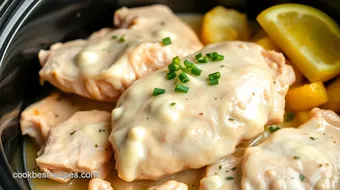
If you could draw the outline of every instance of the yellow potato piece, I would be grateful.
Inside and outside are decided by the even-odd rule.
[[[262,46],[264,49],[269,50],[273,50],[279,52],[280,50],[280,49],[277,45],[269,36],[265,36],[265,37],[259,39],[254,42],[257,43],[257,44]]]
[[[270,37],[273,39],[280,48],[292,61],[299,69],[309,81],[313,82],[322,81],[327,81],[340,73],[340,28],[337,23],[324,13],[314,8],[308,6],[297,4],[281,4],[269,8],[265,10],[258,15],[257,20]]]
[[[297,124],[297,127],[301,125],[306,122],[309,118],[309,116],[310,110],[305,110],[307,111],[300,111],[295,113],[295,120]]]
[[[294,111],[302,111],[316,107],[321,105],[327,102],[328,100],[327,94],[324,86],[322,82],[318,82],[314,83],[308,84],[298,87],[294,87],[288,90],[288,92],[286,96],[286,106],[287,110]]]
[[[326,87],[326,89],[328,97],[328,102],[321,106],[323,109],[327,109],[332,110],[337,113],[340,112],[340,77],[338,78]]]
[[[204,44],[209,44],[216,43],[224,41],[228,41],[237,40],[245,41],[249,40],[250,32],[246,15],[231,9],[227,9],[221,6],[217,6],[205,14],[203,19],[202,30],[201,35],[202,33],[202,40]]]

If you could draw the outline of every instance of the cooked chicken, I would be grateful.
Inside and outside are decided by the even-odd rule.
[[[42,68],[39,73],[42,81],[48,81],[55,86],[64,91],[73,93],[98,100],[115,102],[124,90],[137,79],[150,72],[163,67],[170,62],[175,55],[184,56],[199,50],[202,46],[194,32],[174,15],[168,7],[161,5],[155,5],[153,6],[129,9],[125,8],[117,10],[114,17],[115,23],[119,28],[115,30],[106,28],[94,33],[86,40],[76,40],[64,43],[55,43],[48,51],[42,50],[39,53],[39,58]],[[168,45],[163,45],[162,38],[170,37],[172,44]]]
[[[136,179],[156,179],[164,175],[174,173],[187,168],[199,168],[214,163],[231,154],[240,140],[254,137],[264,131],[263,126],[267,123],[278,123],[282,121],[284,109],[284,97],[290,84],[294,82],[294,73],[291,67],[285,64],[283,55],[273,51],[267,52],[261,47],[253,43],[237,42],[226,42],[208,46],[201,51],[204,54],[212,52],[217,52],[224,56],[224,61],[196,64],[202,71],[200,76],[188,75],[190,82],[183,84],[189,87],[188,93],[175,92],[174,88],[177,79],[171,80],[166,79],[167,68],[154,72],[135,82],[120,98],[112,114],[112,132],[110,136],[110,141],[115,151],[116,167],[119,176],[126,181],[132,181]],[[222,74],[218,85],[209,85],[207,81],[208,75],[218,71]],[[167,93],[157,96],[151,96],[155,87],[165,89]],[[196,53],[185,58],[193,63]]]
[[[98,178],[94,178],[89,182],[88,189],[89,190],[113,190],[113,188],[112,188],[110,183],[102,179]]]
[[[41,147],[45,143],[49,130],[53,127],[69,118],[73,114],[77,111],[82,110],[90,110],[95,109],[108,111],[113,109],[114,105],[107,104],[79,97],[79,96],[58,93],[54,93],[47,97],[42,100],[31,105],[24,110],[21,114],[20,123],[21,131],[23,135],[28,135],[36,140],[36,141]]]
[[[77,112],[64,122],[50,129],[46,144],[42,149],[42,153],[36,160],[38,167],[43,171],[49,173],[72,172],[92,172],[96,174],[101,178],[105,178],[109,171],[109,164],[112,152],[108,139],[110,131],[110,116],[109,112],[93,110],[94,111],[81,111]],[[52,178],[53,179],[60,182],[66,182],[70,180],[69,178]]]
[[[245,190],[254,190],[258,189],[265,190],[298,190],[302,189],[315,190],[336,190],[340,189],[340,166],[339,162],[340,156],[340,117],[332,111],[326,111],[316,108],[311,111],[309,120],[298,128],[290,128],[282,129],[274,133],[266,140],[258,146],[247,148],[244,155],[243,162],[242,171],[241,188]]]
[[[188,190],[188,186],[186,184],[179,182],[178,182],[174,180],[170,180],[172,181],[168,181],[160,185],[156,186],[154,186],[147,189],[149,190]]]
[[[240,165],[241,159],[233,156],[230,156],[218,162],[211,165],[207,166],[205,174],[201,180],[200,183],[200,190],[240,190],[241,170]]]

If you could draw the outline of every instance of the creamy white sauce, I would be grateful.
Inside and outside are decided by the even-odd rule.
[[[113,167],[111,170],[112,171],[106,179],[112,186],[116,190],[145,190],[149,187],[165,182],[172,179],[188,184],[189,189],[194,190],[198,188],[201,175],[203,169],[185,171],[164,178],[155,182],[153,181],[142,181],[126,182],[120,179],[117,174]],[[87,189],[90,181],[89,179],[72,179],[70,183],[66,184],[61,183],[48,179],[43,179],[36,178],[28,180],[33,190],[82,190]],[[35,158],[39,149],[34,143],[29,140],[24,142],[24,153],[25,163],[27,170],[31,171],[36,168]],[[196,31],[198,31],[200,26],[199,20],[201,19],[201,15],[196,15],[188,14],[190,15],[185,15],[182,19],[182,15],[178,15],[181,19]],[[118,117],[122,112],[123,110],[116,109]],[[79,97],[73,100],[76,103],[78,103]],[[129,76],[131,81],[135,76]],[[114,83],[114,85],[119,87],[119,83]],[[118,71],[122,71],[122,68],[118,68]],[[42,55],[45,52],[41,52]],[[56,109],[58,110],[58,106]],[[38,172],[37,170],[34,171]]]
[[[115,102],[124,90],[136,80],[148,73],[163,67],[169,63],[174,56],[185,56],[202,48],[202,45],[193,30],[185,24],[177,17],[173,13],[168,7],[161,5],[150,6],[128,9],[123,7],[115,12],[114,21],[118,29],[114,29],[104,28],[94,33],[86,40],[76,40],[64,43],[57,43],[51,46],[50,50],[41,50],[38,56],[43,67],[39,72],[41,80],[45,80],[62,90],[66,92],[70,92],[97,100]],[[170,45],[164,45],[162,41],[165,37],[170,37],[171,41]]]
[[[266,122],[277,123],[281,122],[283,117],[284,97],[289,85],[294,82],[294,73],[290,66],[285,65],[283,55],[272,52],[266,52],[259,46],[253,43],[235,42],[228,42],[209,46],[200,51],[204,54],[214,52],[224,55],[224,61],[196,64],[202,71],[200,76],[188,75],[190,82],[183,84],[189,87],[189,93],[174,92],[174,87],[178,79],[170,80],[166,79],[167,68],[159,70],[135,82],[119,99],[116,109],[125,110],[112,120],[113,129],[110,139],[115,151],[116,167],[121,178],[127,181],[132,181],[136,179],[156,179],[164,175],[174,173],[187,168],[199,168],[213,163],[230,154],[235,150],[235,146],[243,139],[249,139],[261,133]],[[146,134],[144,140],[140,142],[142,146],[138,150],[143,150],[143,156],[136,155],[125,149],[136,141],[131,140],[129,133],[135,127],[143,128]],[[208,75],[217,71],[221,72],[220,84],[212,86],[208,84]],[[167,93],[157,96],[152,96],[153,88],[164,88]],[[182,65],[185,58],[194,63],[194,57],[198,52],[182,59]],[[268,65],[275,64],[278,66],[273,69]],[[133,157],[139,160],[125,159]],[[113,110],[114,115],[119,111]],[[173,101],[176,105],[170,106]]]
[[[315,109],[310,114],[311,119],[297,129],[293,128],[282,129],[276,132],[258,146],[246,148],[242,164],[242,173],[241,188],[247,190],[261,189],[266,190],[314,189],[323,190],[335,190],[340,188],[339,178],[340,170],[339,160],[340,156],[339,146],[340,140],[340,119],[334,112]]]
[[[205,173],[201,181],[200,182],[200,190],[240,190],[241,170],[240,164],[242,160],[243,159],[232,156],[230,156],[218,162],[211,165],[207,166]]]

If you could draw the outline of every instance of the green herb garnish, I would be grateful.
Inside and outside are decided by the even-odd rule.
[[[153,96],[157,96],[161,94],[164,94],[166,90],[165,89],[155,88],[154,88],[153,92]]]
[[[182,92],[187,93],[189,89],[190,88],[180,84],[176,84],[175,89],[175,91],[180,92]]]
[[[300,159],[300,157],[298,156],[294,156],[292,157],[296,160]]]
[[[190,81],[190,79],[188,77],[185,73],[181,73],[178,77],[182,83],[186,83]]]
[[[170,80],[176,77],[176,75],[177,77],[176,72],[171,72],[167,73],[167,79]]]
[[[305,175],[304,177],[301,173],[300,176],[300,180],[303,181],[305,180]]]
[[[209,80],[211,80],[220,79],[221,75],[220,76],[220,72],[217,72],[209,74]]]
[[[165,37],[167,38],[162,39],[163,45],[168,45],[172,44],[170,37]]]
[[[121,43],[126,41],[125,37],[123,36],[122,35],[119,39],[119,43],[120,41]]]
[[[273,133],[281,129],[280,127],[274,126],[273,125],[269,127],[268,130],[272,133]]]
[[[215,85],[219,84],[219,80],[217,79],[213,80],[209,80],[209,84],[211,85]]]
[[[195,66],[193,66],[191,70],[191,73],[197,76],[201,76],[200,75],[202,71],[202,70]]]
[[[179,66],[177,64],[173,63],[172,63],[168,65],[168,69],[170,72],[174,72],[179,70]]]

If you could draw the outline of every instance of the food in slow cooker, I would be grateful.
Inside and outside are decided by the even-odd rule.
[[[76,112],[82,110],[84,111],[87,110],[89,111],[94,109],[106,111],[110,112],[114,108],[113,104],[99,102],[85,98],[80,97],[75,95],[60,93],[53,93],[47,97],[31,105],[24,110],[21,114],[20,123],[21,131],[23,135],[28,135],[33,138],[41,146],[45,143],[50,129],[63,122],[70,117]]]
[[[108,140],[109,135],[111,130],[110,125],[110,113],[105,111],[91,110],[93,111],[79,111],[73,114],[70,118],[54,127],[50,131],[46,143],[39,152],[36,160],[37,164],[41,171],[49,173],[86,172],[91,173],[97,173],[98,177],[105,179],[110,171],[110,165],[112,150]],[[51,175],[51,179],[64,183],[68,182],[71,178],[57,177]]]
[[[41,189],[52,186],[56,189],[123,190],[162,190],[175,189],[179,190],[196,189],[204,190],[247,189],[339,189],[338,148],[340,119],[334,112],[315,108],[322,105],[338,112],[336,93],[339,79],[327,85],[324,81],[337,75],[339,63],[335,47],[328,56],[314,57],[325,49],[336,46],[340,32],[339,27],[328,17],[310,7],[295,4],[275,6],[261,13],[258,19],[263,28],[252,31],[252,25],[244,13],[218,7],[207,13],[202,22],[203,40],[208,46],[204,47],[193,30],[176,16],[168,7],[161,5],[133,8],[121,8],[115,12],[114,23],[117,28],[104,28],[94,33],[86,40],[76,40],[52,45],[50,50],[40,50],[39,57],[42,68],[39,74],[42,81],[46,80],[64,92],[72,94],[55,93],[25,109],[21,116],[21,132],[34,138],[40,149],[37,153],[36,164],[40,171],[51,174],[64,172],[73,174],[94,172],[98,175],[89,180],[55,177],[48,176],[58,182],[51,186],[37,178],[35,185]],[[307,29],[321,28],[326,34],[314,43],[315,51],[295,51],[296,46],[303,47],[314,41],[317,31],[301,35],[295,32]],[[312,59],[297,63],[297,59],[312,54]],[[322,60],[322,68],[315,69],[317,60]],[[323,48],[330,40],[334,42],[331,47]],[[253,42],[233,41],[229,40],[249,40]],[[283,42],[294,39],[286,46]],[[293,25],[297,30],[290,30]]]
[[[282,54],[271,51],[266,51],[260,46],[252,43],[240,42],[226,42],[208,46],[197,52],[181,59],[176,59],[167,67],[154,72],[136,82],[120,97],[115,108],[112,112],[112,132],[110,139],[115,151],[116,167],[119,177],[127,181],[132,181],[136,179],[157,179],[162,176],[190,168],[199,168],[213,163],[234,152],[236,146],[241,140],[252,138],[264,131],[263,126],[267,124],[277,124],[283,121],[284,107],[284,97],[289,87],[295,80],[293,69],[286,64]],[[198,55],[206,56],[214,52],[223,56],[220,60],[216,60],[211,56],[206,63],[198,64],[192,68],[188,68],[177,71],[178,76],[183,75],[187,77],[187,82],[177,78],[168,80],[165,76],[170,72],[173,65],[183,67],[189,63],[193,64],[199,62]],[[165,89],[165,93],[158,96],[152,96],[155,88]],[[197,68],[203,71],[198,76],[189,71]],[[216,75],[217,84],[211,84],[211,75]],[[183,86],[189,90],[178,92],[177,86]]]
[[[83,96],[97,100],[112,102],[116,101],[124,90],[128,88],[132,83],[144,75],[148,73],[163,67],[175,56],[183,57],[202,48],[202,46],[194,31],[185,24],[177,17],[172,12],[168,7],[160,5],[130,9],[124,8],[117,10],[114,18],[117,29],[104,28],[94,33],[86,40],[81,39],[63,43],[57,43],[51,46],[50,50],[41,50],[39,53],[39,58],[42,68],[39,73],[41,81],[47,81],[65,92],[71,92]]]

